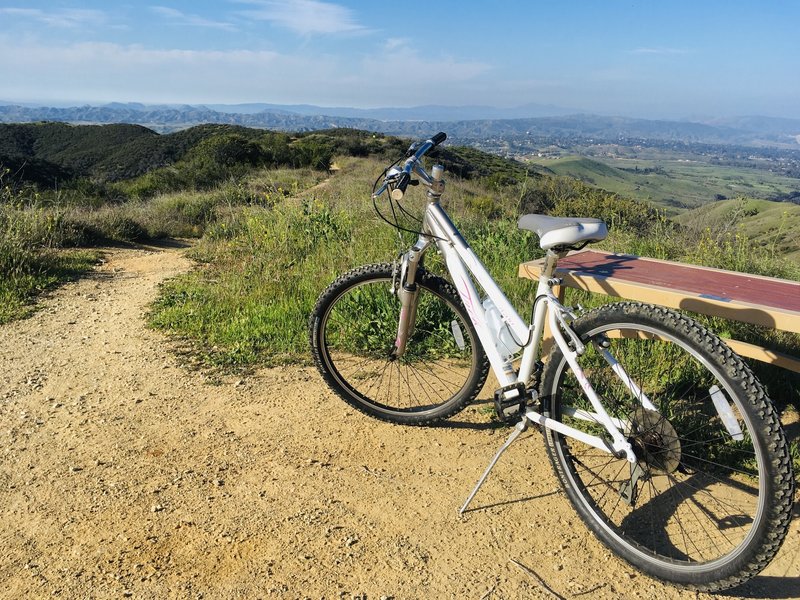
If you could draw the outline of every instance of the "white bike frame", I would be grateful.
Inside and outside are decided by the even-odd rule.
[[[533,373],[543,335],[545,318],[549,318],[549,328],[595,412],[571,411],[574,417],[600,422],[611,436],[611,445],[601,437],[591,435],[543,415],[530,407],[526,409],[525,417],[533,422],[607,452],[626,457],[634,465],[637,460],[632,448],[620,428],[625,428],[626,424],[610,416],[576,360],[583,352],[583,345],[566,324],[564,317],[567,312],[552,292],[552,279],[558,256],[556,252],[549,252],[537,286],[534,316],[530,326],[524,322],[440,205],[437,197],[429,201],[424,218],[420,240],[404,258],[408,258],[411,253],[423,251],[434,240],[446,263],[449,272],[486,353],[493,370],[501,386],[526,385]],[[503,321],[519,344],[524,346],[519,370],[515,371],[495,347],[495,340],[488,326],[484,308],[475,281],[479,284],[500,312]],[[605,349],[603,355],[629,390],[648,408],[652,410],[653,405]],[[562,333],[562,325],[573,343],[572,349]]]
[[[373,200],[389,189],[392,200],[401,200],[412,173],[418,175],[427,188],[428,201],[417,243],[402,256],[397,290],[401,307],[394,353],[395,359],[402,355],[414,328],[418,288],[415,282],[416,272],[424,253],[435,243],[445,262],[462,301],[501,387],[498,393],[503,395],[505,400],[513,400],[525,393],[537,362],[546,318],[552,335],[595,412],[563,407],[563,413],[578,419],[599,422],[607,430],[610,440],[581,431],[526,407],[522,420],[516,431],[494,459],[493,464],[506,447],[532,422],[629,461],[633,470],[638,460],[626,436],[632,424],[610,417],[577,360],[586,348],[568,323],[574,316],[557,300],[551,287],[558,282],[553,277],[558,259],[564,253],[548,249],[544,266],[537,285],[533,322],[527,326],[452,222],[440,203],[445,188],[442,165],[435,165],[429,175],[419,161],[425,153],[444,139],[444,133],[411,147],[402,168],[392,167],[386,171],[383,185],[373,195]],[[479,285],[500,313],[503,325],[523,349],[519,371],[514,370],[511,360],[501,356],[487,322],[486,311],[475,283]],[[622,383],[646,410],[655,410],[653,404],[602,344],[598,342],[598,349]]]

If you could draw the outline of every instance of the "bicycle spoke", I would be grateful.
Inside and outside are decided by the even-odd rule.
[[[637,465],[602,452],[575,439],[551,432],[559,462],[563,464],[576,501],[591,518],[605,524],[599,531],[617,543],[629,545],[652,557],[653,563],[703,564],[729,555],[745,542],[758,516],[760,487],[755,479],[760,469],[750,430],[720,372],[714,372],[690,350],[661,333],[654,339],[610,327],[601,331],[614,341],[609,350],[627,375],[620,378],[591,343],[579,362],[611,417],[625,424],[624,434],[635,451]],[[580,411],[575,417],[562,416],[562,422],[600,438],[609,435],[596,418],[584,419],[595,412],[561,358],[561,378],[556,388],[558,412],[564,405]],[[742,433],[736,438],[726,432],[710,393],[714,389],[722,390],[736,415]],[[651,411],[641,404],[646,396],[656,409]],[[638,387],[641,393],[630,393]]]
[[[458,409],[477,394],[486,376],[488,364],[454,289],[444,281],[422,275],[413,334],[408,338],[404,354],[395,357],[393,349],[396,337],[400,310],[399,302],[391,287],[391,266],[375,265],[356,270],[352,273],[353,283],[347,275],[341,282],[342,291],[335,295],[323,316],[324,345],[321,353],[334,387],[339,389],[346,400],[361,410],[388,420],[401,420],[405,422],[424,422]],[[457,324],[461,332],[461,345],[456,344],[452,336],[453,323]]]

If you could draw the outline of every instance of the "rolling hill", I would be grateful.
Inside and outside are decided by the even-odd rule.
[[[140,125],[121,124],[76,126],[53,122],[25,124],[0,124],[0,161],[20,178],[46,185],[54,185],[53,174],[62,182],[80,177],[92,177],[110,181],[132,178],[180,160],[189,150],[205,139],[223,132],[246,133],[246,129],[212,125],[194,127],[168,135],[161,135]]]
[[[190,160],[205,157],[213,162],[221,159],[222,146],[212,151],[215,142],[226,144],[225,140],[240,140],[223,152],[228,162],[298,165],[309,162],[306,154],[315,147],[329,154],[360,156],[375,155],[394,159],[405,151],[409,142],[396,137],[379,135],[360,130],[340,129],[290,134],[234,125],[212,124],[200,125],[170,133],[161,134],[139,125],[121,124],[97,125],[73,125],[57,122],[0,124],[0,170],[9,169],[13,180],[35,183],[44,188],[57,188],[67,182],[85,178],[100,182],[115,182],[133,179],[168,167],[172,170]],[[518,180],[539,176],[543,168],[466,147],[449,145],[435,150],[431,155],[451,172],[465,178],[495,177],[501,181]],[[252,151],[259,156],[247,158]],[[248,148],[248,142],[256,145]]]
[[[397,138],[348,129],[301,133],[292,135],[232,125],[206,124],[163,135],[139,125],[70,125],[62,123],[0,124],[0,169],[10,169],[12,179],[38,184],[39,189],[61,189],[68,182],[89,179],[94,182],[139,181],[136,193],[142,195],[176,189],[183,185],[218,182],[228,171],[210,168],[207,160],[225,159],[255,164],[308,164],[305,154],[316,146],[330,155],[395,157],[401,154],[409,142]],[[601,160],[579,156],[537,160],[528,165],[472,148],[448,145],[438,149],[435,159],[445,165],[448,172],[470,179],[479,178],[501,185],[548,173],[572,178],[627,198],[651,202],[688,227],[736,230],[737,225],[762,245],[774,247],[777,253],[800,257],[800,205],[783,202],[767,202],[798,192],[798,180],[778,175],[762,169],[736,168],[686,160],[652,161],[631,159]],[[111,194],[133,193],[129,187],[116,187]],[[758,198],[758,200],[726,200],[732,197]]]
[[[778,199],[795,191],[800,187],[800,181],[761,170],[727,167],[686,160],[665,160],[655,161],[620,159],[603,161],[583,156],[569,156],[557,159],[539,158],[530,160],[557,175],[571,177],[592,185],[626,196],[651,202],[665,209],[668,214],[677,214],[718,200],[741,196],[763,199]]]
[[[776,255],[783,255],[796,261],[800,261],[800,205],[794,204],[751,199],[717,201],[674,217],[674,220],[687,227],[699,230],[710,228],[715,231],[729,231],[733,234],[741,231],[762,246],[772,249]]]

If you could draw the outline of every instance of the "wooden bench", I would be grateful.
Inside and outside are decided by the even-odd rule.
[[[594,250],[583,250],[570,254],[559,261],[556,276],[562,279],[564,286],[617,297],[660,305],[800,334],[800,282],[790,281],[629,255],[616,254]],[[800,359],[752,344],[725,338],[726,343],[740,355],[779,366],[800,373]],[[520,264],[519,277],[538,279],[542,264],[540,260]]]

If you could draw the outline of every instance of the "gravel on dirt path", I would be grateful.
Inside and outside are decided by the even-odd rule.
[[[181,365],[163,334],[146,328],[143,316],[163,280],[192,268],[181,248],[109,248],[106,261],[92,275],[49,294],[34,317],[0,327],[0,598],[17,598],[385,598],[545,598],[553,596],[511,559],[533,571],[553,592],[565,598],[711,598],[654,582],[615,558],[590,535],[558,488],[537,432],[530,432],[507,452],[463,519],[456,512],[508,431],[490,423],[480,402],[440,428],[413,428],[388,425],[356,413],[330,393],[312,368],[264,368],[247,377],[213,378]],[[733,596],[779,598],[800,597],[800,537],[796,521],[782,550],[770,568]]]

